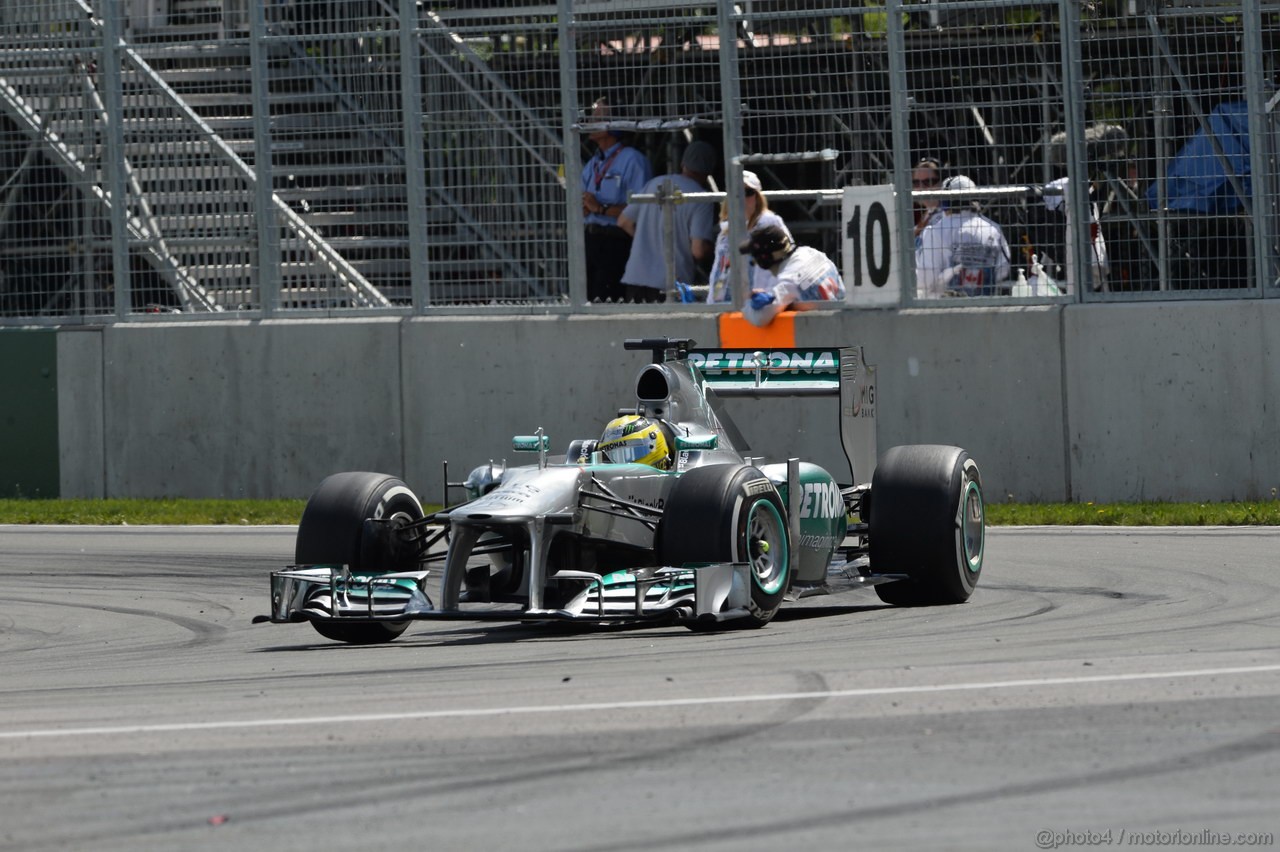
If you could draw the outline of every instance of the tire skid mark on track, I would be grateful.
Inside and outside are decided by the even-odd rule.
[[[386,845],[421,844],[423,825],[436,837],[499,849],[503,815],[527,827],[531,848],[569,822],[581,830],[557,837],[557,849],[756,848],[789,838],[816,848],[839,848],[855,830],[869,849],[898,845],[998,848],[1024,838],[1067,797],[1108,820],[1160,825],[1174,816],[1273,821],[1265,794],[1276,764],[1275,675],[1101,688],[1058,685],[1051,690],[832,700],[838,688],[1095,672],[1200,669],[1280,663],[1275,642],[1280,596],[1273,555],[1280,531],[1198,535],[992,529],[982,584],[964,607],[894,609],[864,597],[806,599],[762,631],[699,635],[666,626],[600,631],[544,626],[421,623],[392,645],[365,649],[324,642],[305,625],[249,627],[249,616],[266,611],[266,572],[292,544],[285,535],[251,558],[234,555],[236,529],[138,571],[138,548],[150,546],[134,531],[112,531],[107,547],[85,538],[87,554],[3,551],[0,597],[109,604],[97,615],[0,604],[19,627],[67,626],[41,653],[16,654],[0,695],[6,732],[24,725],[86,729],[82,737],[1,740],[7,759],[0,795],[11,803],[0,844],[35,850],[75,848],[198,848],[210,842],[209,814],[229,814],[216,839],[268,833],[299,849],[317,836],[348,847],[367,841],[370,825]],[[186,636],[160,620],[144,621],[132,615],[190,614],[193,594],[234,611],[215,647],[172,654]],[[560,704],[531,716],[368,721],[361,713],[486,708],[495,702]],[[267,723],[253,731],[193,730],[118,735],[110,726],[236,718]],[[694,700],[736,692],[779,693],[776,698],[695,712]],[[614,712],[626,698],[691,700]],[[620,797],[635,804],[630,813],[597,805]],[[690,788],[680,777],[711,781],[692,802]],[[314,726],[273,727],[316,714]],[[933,678],[931,672],[959,661],[965,668]],[[1137,604],[1129,593],[1164,596]],[[88,648],[96,633],[112,647]]]
[[[694,736],[681,736],[686,732],[675,728],[655,748],[631,748],[636,741],[629,740],[621,750],[600,750],[595,742],[580,743],[580,753],[564,754],[564,743],[548,742],[548,752],[525,769],[513,772],[511,762],[502,754],[470,761],[471,777],[460,779],[452,775],[443,776],[434,762],[427,761],[420,770],[388,779],[377,756],[344,757],[342,777],[337,783],[320,771],[310,775],[317,780],[291,785],[286,793],[276,790],[269,799],[253,798],[235,807],[236,824],[252,824],[286,817],[329,816],[377,805],[411,802],[417,809],[437,795],[502,797],[507,789],[528,785],[553,790],[555,782],[599,772],[614,773],[621,767],[665,766],[670,759],[694,751],[723,748],[753,741],[769,731],[802,718],[824,703],[828,685],[820,673],[793,672],[797,698],[777,706],[765,719],[709,734],[693,728]],[[167,820],[136,830],[105,836],[109,839],[141,838],[190,828],[190,822]],[[321,761],[332,757],[333,742],[323,742],[316,745],[316,755]],[[96,834],[90,839],[103,840],[104,835]],[[298,757],[294,751],[285,760]]]
[[[1080,587],[1062,586],[1052,587],[1017,584],[996,584],[984,584],[984,589],[1021,592],[1042,595],[1060,594],[1074,596],[1098,597],[1139,604],[1169,600],[1167,595],[1146,594],[1127,592],[1101,587]]]
[[[156,582],[139,582],[139,578],[120,579],[99,585],[83,584],[83,576],[76,574],[76,585],[33,582],[23,583],[19,588],[18,594],[48,593],[49,597],[40,599],[43,603],[56,603],[58,598],[73,595],[93,598],[134,596],[137,601],[156,594],[158,588],[164,587]],[[225,583],[200,583],[186,577],[170,577],[167,582],[181,581],[181,588],[165,588],[166,600],[218,609],[233,617],[237,611],[230,606],[208,597],[210,593],[225,594],[229,595],[235,593],[235,588]],[[259,586],[242,592],[242,598],[247,595],[258,596],[262,590]],[[4,600],[16,600],[7,596]]]
[[[1059,588],[1013,584],[988,584],[987,589],[1022,594],[1104,601],[1087,611],[1071,610],[1059,604],[1061,619],[1039,622],[1037,636],[1028,638],[1033,642],[1057,641],[1080,638],[1078,622],[1085,616],[1091,621],[1089,640],[1131,642],[1138,637],[1154,638],[1166,634],[1184,637],[1198,633],[1249,624],[1272,628],[1280,618],[1280,611],[1266,609],[1260,618],[1257,612],[1273,594],[1270,588],[1259,585],[1255,588],[1227,583],[1220,577],[1197,572],[1183,574],[1195,586],[1181,589],[1179,595],[1121,591],[1109,586],[1065,587]]]
[[[482,675],[500,675],[509,670],[527,671],[534,666],[556,675],[568,665],[619,660],[617,655],[602,654],[589,656],[560,656],[529,661],[451,664],[357,670],[343,673],[343,682],[353,689],[367,682],[374,685],[382,683],[390,676],[397,679],[406,677],[437,678],[443,674],[456,675],[458,681],[473,681]],[[7,698],[42,695],[71,696],[81,693],[92,695],[142,689],[184,688],[189,686],[251,688],[261,685],[261,676],[229,677],[212,677],[202,673],[187,679],[171,679],[103,685],[40,687],[23,689],[0,686],[0,697]],[[330,673],[300,672],[275,674],[271,678],[272,685],[304,684],[329,680]],[[370,652],[367,648],[356,648],[329,642],[321,641],[313,645],[286,649],[314,653],[329,651],[340,653]],[[377,647],[374,653],[387,653],[411,648],[411,638],[393,644]]]
[[[1038,782],[1022,783],[951,795],[809,815],[804,818],[718,830],[714,832],[680,832],[679,844],[691,849],[701,843],[723,844],[736,839],[757,842],[765,836],[795,837],[819,827],[844,827],[875,820],[911,818],[940,809],[977,806],[1096,787],[1100,785],[1121,785],[1158,776],[1189,772],[1194,769],[1231,764],[1280,750],[1280,728],[1253,737],[1154,761],[1089,773],[1047,778]],[[649,840],[642,844],[612,843],[606,846],[578,846],[573,852],[625,852],[629,850],[649,850],[662,847]]]
[[[93,604],[76,603],[60,601],[22,598],[6,598],[9,602],[51,607],[77,609],[146,618],[169,622],[194,634],[190,639],[176,646],[170,645],[166,647],[185,648],[220,641],[228,634],[228,627],[210,621],[144,609]],[[223,608],[216,604],[210,603],[209,606]]]
[[[0,625],[0,634],[4,639],[3,653],[10,654],[38,650],[47,646],[59,635],[58,631],[41,629],[29,626],[18,626],[17,622],[12,619],[5,619]]]
[[[717,705],[789,704],[797,701],[823,703],[828,701],[890,696],[1072,687],[1089,684],[1115,684],[1149,681],[1179,681],[1240,675],[1262,675],[1280,673],[1280,663],[1192,669],[1144,671],[1061,677],[1041,677],[856,688],[832,690],[750,693],[711,696],[533,705],[518,705],[318,716],[142,724],[12,731],[0,731],[0,739],[80,737],[84,736],[182,733],[200,731],[391,723],[438,719],[513,717],[534,715],[644,710],[667,710]]]

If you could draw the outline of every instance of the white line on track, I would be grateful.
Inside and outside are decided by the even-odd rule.
[[[238,720],[15,731],[0,731],[0,739],[101,736],[296,726],[351,724],[375,722],[612,710],[668,708],[704,705],[846,698],[1061,686],[1177,679],[1280,672],[1280,664],[1088,676],[851,689],[843,690],[755,694],[692,698],[460,709],[268,719]]]

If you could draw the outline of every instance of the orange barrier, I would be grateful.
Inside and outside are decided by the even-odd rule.
[[[726,349],[755,349],[770,348],[791,349],[795,348],[795,312],[786,311],[777,315],[770,324],[764,327],[754,326],[744,318],[741,312],[733,312],[721,314],[719,320],[719,345]]]

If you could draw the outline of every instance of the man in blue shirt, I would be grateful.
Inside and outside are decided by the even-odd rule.
[[[675,282],[668,282],[667,261],[668,252],[664,205],[655,203],[631,203],[619,217],[619,225],[634,238],[622,280],[625,300],[629,302],[665,302],[669,283],[680,282],[692,285],[697,274],[697,265],[711,259],[718,230],[715,202],[685,202],[671,206],[672,244],[668,249],[672,253]],[[686,148],[681,161],[681,173],[654,177],[643,186],[641,194],[658,194],[669,180],[673,188],[683,193],[708,191],[708,176],[716,167],[716,151],[705,141],[694,141]]]
[[[643,153],[630,146],[625,134],[604,126],[591,132],[588,137],[598,149],[584,166],[581,175],[582,201],[585,225],[585,254],[587,278],[587,296],[589,301],[623,301],[621,280],[633,239],[618,226],[617,218],[626,206],[629,193],[639,191],[652,175],[652,167]],[[609,113],[607,100],[600,97],[593,106],[592,122],[606,121]]]

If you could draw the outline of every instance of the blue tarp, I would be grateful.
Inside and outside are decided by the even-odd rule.
[[[1202,128],[1186,142],[1170,164],[1167,176],[1168,209],[1204,213],[1230,213],[1241,209],[1243,203],[1228,179],[1221,160],[1215,154],[1212,143]],[[1227,161],[1247,195],[1251,192],[1247,104],[1243,102],[1226,102],[1216,107],[1207,118],[1207,123],[1220,145]],[[1146,196],[1152,210],[1158,207],[1157,184],[1153,183],[1147,190]]]

